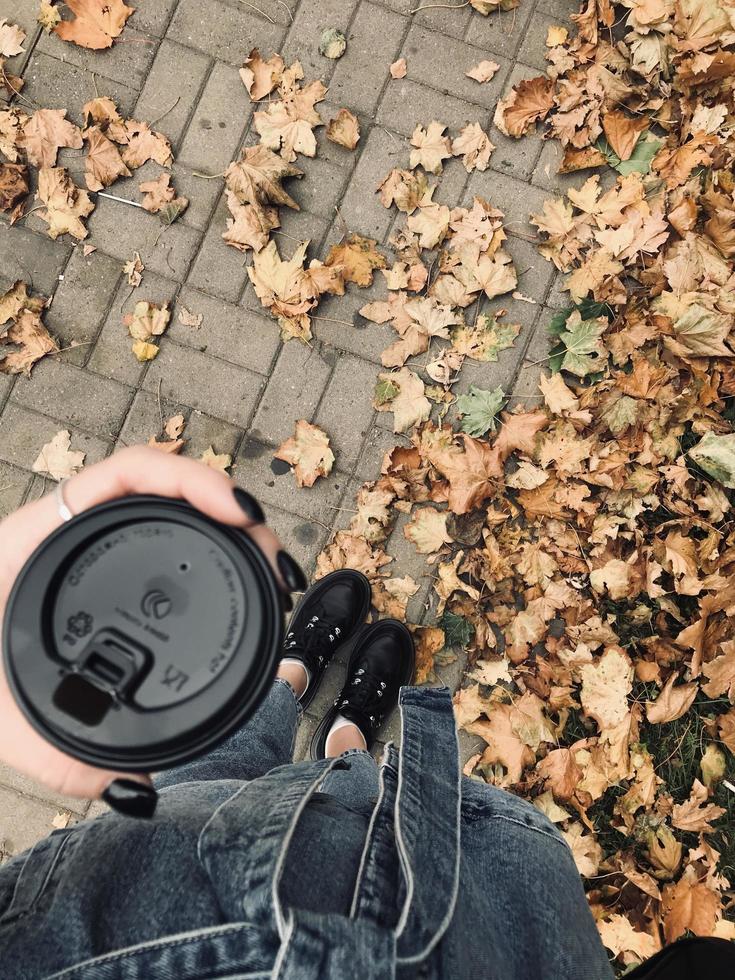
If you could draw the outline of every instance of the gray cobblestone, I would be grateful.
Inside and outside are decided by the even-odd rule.
[[[36,46],[39,51],[79,67],[96,76],[109,79],[140,91],[156,51],[157,41],[135,29],[132,21],[126,26],[124,43],[116,43],[110,48],[98,51],[88,49],[62,40],[54,33],[48,34],[43,31]]]
[[[211,446],[217,454],[227,453],[234,458],[238,446],[243,436],[243,429],[194,409],[190,415],[184,435],[187,439],[187,443],[184,449],[184,454],[199,459]]]
[[[509,11],[497,11],[487,17],[477,16],[471,18],[465,40],[493,54],[498,54],[510,58],[514,56],[524,37],[527,23],[532,14],[534,4],[523,4]]]
[[[378,123],[406,136],[410,136],[418,124],[425,126],[434,119],[447,125],[453,132],[462,128],[468,123],[478,122],[486,131],[491,117],[485,108],[467,103],[451,95],[447,95],[412,81],[407,78],[392,81],[387,89],[378,111],[377,118]]]
[[[44,786],[4,764],[0,764],[0,787],[12,790],[26,797],[34,798],[56,808],[69,810],[79,815],[84,815],[89,805],[88,800],[53,793]],[[4,836],[0,829],[0,837]]]
[[[30,470],[42,447],[52,439],[59,430],[66,428],[71,432],[71,449],[84,451],[86,455],[85,464],[90,464],[101,460],[110,451],[110,443],[70,426],[61,423],[57,420],[29,410],[10,400],[0,417],[0,459],[19,467]]]
[[[14,387],[12,398],[18,404],[58,419],[65,424],[85,429],[106,440],[114,438],[122,423],[132,396],[130,389],[113,380],[88,372],[55,358],[47,357],[35,366],[32,379],[21,376]]]
[[[6,463],[0,463],[0,518],[6,516],[14,511],[21,504],[30,480],[28,472]]]
[[[132,23],[137,29],[157,38],[164,34],[172,14],[179,0],[145,0],[141,4],[139,0]]]
[[[259,47],[264,57],[268,57],[272,50],[278,50],[286,32],[284,26],[269,23],[241,5],[237,8],[217,0],[180,0],[167,31],[167,36],[181,43],[205,52],[215,58],[219,58],[239,67],[253,47]]]
[[[484,50],[413,24],[405,41],[402,53],[407,62],[407,78],[437,89],[471,103],[475,103],[488,110],[493,109],[502,90],[503,82],[510,66],[509,60],[498,55],[494,60],[501,66],[491,82],[480,83],[466,76],[466,72],[483,60],[487,60],[487,54]]]
[[[35,50],[32,55],[24,76],[26,82],[23,92],[25,97],[44,107],[67,110],[67,118],[79,126],[83,123],[82,108],[85,103],[96,97],[94,76],[85,69]],[[135,89],[123,83],[100,77],[97,81],[97,90],[101,96],[108,96],[115,101],[121,114],[126,117],[132,114],[137,97]]]
[[[136,117],[141,120],[157,120],[155,128],[175,143],[179,141],[194,110],[200,89],[203,85],[211,64],[210,59],[205,55],[164,39],[159,47],[136,106]]]
[[[327,432],[336,458],[336,466],[346,472],[351,472],[355,465],[363,442],[372,425],[374,410],[372,406],[372,397],[378,370],[374,364],[349,354],[338,354],[333,372],[325,391],[314,421]]]
[[[556,310],[568,308],[571,304],[570,293],[563,288],[567,275],[553,269],[554,273],[553,281],[546,300],[548,306]]]
[[[19,225],[12,227],[0,222],[0,266],[4,277],[11,281],[18,279],[22,279],[30,283],[34,292],[50,297],[58,284],[58,277],[70,255],[70,247],[62,242],[53,242],[48,236],[35,233]]]
[[[275,320],[266,315],[261,315],[234,305],[226,303],[207,294],[184,286],[178,298],[174,315],[167,335],[178,342],[248,368],[261,374],[268,374],[280,343],[279,331]],[[196,329],[178,322],[178,312],[183,307],[203,317],[201,326]]]
[[[319,523],[265,503],[264,508],[267,524],[279,538],[284,547],[301,565],[308,577],[312,574],[316,557],[326,542],[328,535],[327,529]],[[252,482],[245,463],[241,468],[241,485],[248,487],[259,499],[261,496],[261,488]]]
[[[217,207],[187,277],[187,285],[220,297],[231,303],[237,302],[248,279],[245,269],[246,255],[223,241],[222,235],[226,228],[227,208],[223,197]]]
[[[178,344],[164,337],[157,357],[152,361],[144,379],[143,386],[148,391],[157,391],[160,382],[162,396],[182,403],[239,426],[246,427],[259,396],[263,380],[259,375],[220,359],[214,358]]]
[[[409,445],[409,440],[404,436],[396,434],[380,425],[374,424],[368,434],[356,470],[356,476],[361,481],[375,480],[379,478],[382,464],[385,453],[391,451],[395,445]],[[375,378],[377,381],[377,370]]]
[[[71,348],[63,352],[61,359],[80,366],[89,360],[96,337],[116,289],[121,272],[120,262],[98,251],[84,257],[81,246],[76,246],[64,273],[64,277],[54,295],[53,302],[44,319],[46,324],[62,348]]]
[[[372,287],[358,288],[353,285],[348,286],[344,296],[330,296],[321,301],[318,312],[321,319],[313,321],[313,329],[315,336],[324,342],[341,350],[348,351],[368,360],[380,364],[380,358],[383,351],[397,336],[388,324],[377,324],[367,320],[359,314],[359,310],[365,305],[377,300],[386,299],[386,287],[382,276],[376,275]]]
[[[469,205],[475,195],[482,197],[505,213],[504,225],[510,234],[519,234],[535,238],[538,229],[528,221],[529,213],[536,213],[543,210],[543,202],[548,197],[548,193],[532,186],[512,176],[495,172],[489,170],[483,173],[474,172],[471,176],[465,193],[464,204]]]
[[[264,503],[299,516],[328,531],[345,488],[346,478],[335,470],[326,478],[319,478],[312,488],[299,488],[293,475],[285,464],[273,459],[273,448],[248,436],[240,449],[233,471],[233,475],[237,483],[246,487]]]
[[[89,368],[97,373],[129,385],[137,385],[146,367],[137,360],[131,350],[132,340],[122,318],[132,312],[137,302],[146,301],[158,304],[168,303],[170,309],[176,288],[175,283],[146,270],[140,287],[132,289],[125,278],[121,279],[106,318],[88,362]]]
[[[54,829],[52,822],[57,813],[57,807],[35,799],[20,796],[15,792],[0,786],[0,837],[3,841],[5,850],[9,855],[20,854]]]
[[[209,180],[195,175],[193,171],[174,162],[172,169],[173,178],[172,182],[178,194],[187,197],[189,201],[189,206],[179,220],[186,224],[202,231],[206,230],[222,188],[222,180]]]
[[[322,160],[318,156],[313,159],[305,159],[299,163],[305,174],[303,179],[293,183],[293,190],[289,192],[305,212],[326,218],[330,222],[334,218],[334,207],[340,204],[349,175],[344,169]]]
[[[389,66],[397,58],[406,24],[406,19],[384,8],[363,0],[350,29],[347,50],[337,64],[330,86],[330,98],[355,111],[369,113],[375,110],[384,84],[389,77]]]
[[[469,7],[465,8],[458,4],[450,8],[433,8],[420,11],[411,18],[412,22],[426,28],[430,28],[440,34],[460,38],[464,36],[468,24],[473,14]],[[383,0],[384,5],[401,14],[408,15],[415,7],[420,6],[417,0]]]
[[[311,420],[334,365],[335,353],[296,342],[290,342],[285,344],[276,362],[253,421],[253,436],[277,445],[293,434],[296,420],[300,419]]]
[[[350,20],[360,0],[303,0],[299,5],[282,51],[282,55],[288,64],[297,59],[301,62],[306,77],[326,80],[334,68],[334,63],[319,53],[320,37],[326,28],[335,28],[347,33]]]
[[[230,162],[241,140],[251,114],[251,101],[235,67],[217,61],[207,81],[181,146],[178,157],[180,163],[195,170],[210,170],[216,173],[221,172]]]
[[[518,52],[518,57],[521,62],[538,69],[543,74],[550,63],[546,60],[546,54],[549,49],[546,45],[546,39],[549,27],[558,23],[558,17],[548,16],[537,10],[526,26],[523,39]]]
[[[182,414],[188,420],[192,410],[183,404],[163,398],[159,401],[156,392],[138,391],[135,395],[121,430],[118,442],[120,447],[144,444],[151,438],[164,439],[163,427],[168,419],[175,415]]]

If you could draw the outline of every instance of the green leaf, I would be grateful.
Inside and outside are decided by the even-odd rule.
[[[703,471],[725,487],[735,489],[735,433],[723,435],[716,435],[709,431],[702,438],[687,454]]]
[[[661,146],[663,141],[652,138],[647,130],[639,137],[631,157],[623,162],[614,152],[606,140],[601,138],[597,142],[595,146],[605,157],[608,164],[622,175],[626,176],[633,172],[649,174],[652,160]]]
[[[460,647],[465,648],[469,643],[475,631],[473,625],[464,617],[445,611],[439,622],[439,626],[444,630],[445,636],[445,647]]]
[[[381,405],[390,402],[398,394],[399,390],[398,386],[389,380],[385,379],[377,381],[374,392],[374,400],[376,405]]]
[[[496,417],[505,400],[505,394],[500,386],[492,390],[483,390],[470,385],[469,393],[458,397],[456,403],[458,411],[463,417],[461,423],[461,430],[473,437],[478,438],[495,429],[497,421]]]
[[[560,342],[564,345],[565,351],[561,363],[561,369],[568,371],[580,377],[584,377],[602,368],[607,355],[601,341],[602,335],[607,328],[607,322],[599,318],[587,320],[580,320],[571,325],[567,324],[568,328],[560,337]]]
[[[335,60],[340,58],[343,55],[346,48],[346,39],[344,34],[336,28],[328,28],[323,31],[320,40],[319,49],[319,53],[327,58]]]

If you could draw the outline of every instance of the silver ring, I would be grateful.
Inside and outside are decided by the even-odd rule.
[[[64,478],[59,482],[54,491],[54,496],[56,501],[58,513],[63,522],[69,522],[74,516],[67,504],[64,497],[64,485],[67,481],[68,478]]]

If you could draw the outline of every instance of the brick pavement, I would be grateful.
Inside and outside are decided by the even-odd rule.
[[[321,301],[312,348],[279,341],[278,330],[263,310],[248,281],[243,255],[220,240],[226,223],[221,179],[205,180],[194,173],[219,174],[243,144],[258,141],[249,129],[252,108],[236,71],[252,47],[301,59],[307,80],[322,77],[330,92],[319,108],[326,123],[343,104],[360,117],[362,137],[355,153],[329,142],[319,129],[317,159],[298,158],[306,177],[288,187],[303,211],[281,211],[284,235],[311,241],[310,255],[322,258],[346,228],[387,242],[396,216],[378,202],[374,188],[393,166],[406,166],[413,127],[435,118],[455,128],[477,120],[496,144],[489,171],[468,176],[457,159],[448,162],[435,199],[455,206],[482,194],[504,210],[521,291],[537,304],[496,299],[523,328],[515,346],[495,364],[467,363],[457,387],[502,385],[520,397],[534,396],[539,363],[547,353],[543,327],[564,299],[552,269],[534,250],[528,216],[556,185],[556,145],[531,136],[516,142],[490,126],[496,100],[510,85],[543,69],[546,31],[577,8],[571,0],[522,0],[518,9],[484,18],[467,7],[408,13],[418,0],[256,0],[265,17],[238,0],[140,0],[120,42],[107,52],[90,52],[38,32],[31,0],[2,0],[2,15],[27,30],[26,54],[10,60],[8,70],[26,77],[25,99],[44,107],[63,107],[78,124],[83,103],[98,94],[115,98],[123,114],[151,121],[173,142],[175,187],[192,200],[187,213],[163,233],[156,217],[115,201],[101,199],[88,223],[95,252],[86,257],[67,237],[52,243],[34,214],[12,229],[0,220],[0,289],[20,277],[54,300],[45,320],[62,345],[82,344],[39,363],[30,379],[0,377],[0,515],[50,489],[29,470],[41,446],[62,426],[72,431],[72,444],[94,462],[121,445],[144,441],[159,428],[159,391],[163,415],[181,411],[188,419],[186,452],[199,456],[208,445],[234,456],[233,476],[262,499],[269,523],[308,571],[333,528],[347,525],[359,482],[377,477],[383,452],[395,444],[390,415],[373,412],[371,396],[382,350],[394,337],[388,327],[369,324],[357,314],[361,305],[385,294],[383,282]],[[7,769],[0,769],[0,837],[5,853],[17,852],[48,832],[58,808],[81,817],[87,804],[50,795]],[[299,490],[271,453],[300,416],[317,422],[330,434],[336,455],[335,471],[310,490]],[[145,366],[133,360],[120,317],[138,297],[171,304],[175,314],[157,358]],[[399,523],[387,546],[400,574],[413,574],[421,587],[409,610],[413,619],[424,614],[430,585],[429,568],[406,541]],[[337,663],[304,722],[296,749],[303,752],[319,715],[342,681],[345,665]],[[335,63],[318,55],[319,36],[326,26],[339,26],[349,38],[346,54]],[[131,298],[120,266],[138,250],[146,267],[143,284]],[[502,66],[492,82],[481,86],[465,77],[464,71],[488,56]],[[175,323],[179,305],[204,316],[199,332]],[[388,66],[401,55],[408,61],[407,78],[391,81]],[[440,672],[445,683],[457,684],[462,669],[459,661]],[[158,169],[150,164],[135,173],[136,184]],[[390,720],[383,737],[398,735],[396,719]],[[73,154],[62,150],[60,165],[73,166]],[[111,190],[125,197],[125,180]]]

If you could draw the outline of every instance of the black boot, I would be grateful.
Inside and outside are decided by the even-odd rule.
[[[314,734],[311,745],[312,759],[324,759],[326,740],[337,715],[341,715],[357,726],[363,735],[368,749],[374,744],[376,732],[384,719],[397,704],[400,687],[411,683],[414,671],[414,646],[412,636],[406,625],[396,620],[386,619],[377,622],[366,628],[359,637],[350,658],[345,686]]]
[[[340,569],[321,579],[304,594],[291,619],[285,639],[282,656],[300,661],[308,670],[310,677],[309,684],[299,700],[304,708],[308,706],[315,694],[325,671],[336,649],[351,639],[364,623],[370,609],[371,589],[368,579],[360,572],[352,569]]]

